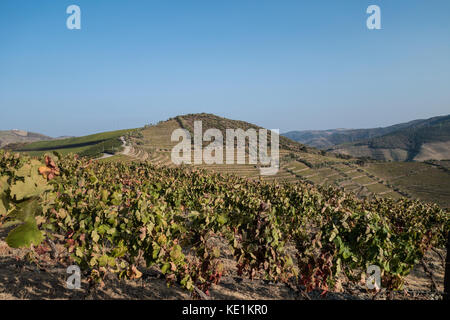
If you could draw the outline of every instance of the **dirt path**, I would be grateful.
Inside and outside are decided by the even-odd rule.
[[[146,151],[141,148],[135,148],[134,146],[128,145],[124,138],[123,137],[119,138],[121,139],[123,144],[121,145],[125,148],[124,149],[120,154],[131,157],[138,160],[143,161],[149,159],[149,155]]]
[[[120,138],[120,139],[122,143],[123,150],[122,151],[115,154],[105,153],[103,153],[101,157],[94,159],[97,160],[98,160],[112,157],[116,155],[123,155],[135,158],[139,158],[141,157],[137,157],[134,153],[134,149],[132,146],[128,145],[126,141],[122,135]]]
[[[119,138],[122,142],[122,146],[124,149],[120,154],[128,156],[132,156],[131,151],[132,151],[132,147],[127,144],[123,136]]]
[[[95,160],[98,160],[108,158],[114,156],[114,154],[104,153],[102,153],[104,154],[100,157]]]

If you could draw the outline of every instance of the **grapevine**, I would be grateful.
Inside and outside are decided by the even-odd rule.
[[[276,184],[181,167],[173,168],[153,165],[147,162],[117,163],[103,163],[72,156],[48,155],[40,160],[0,151],[0,227],[18,226],[7,235],[6,242],[12,247],[37,247],[45,238],[65,245],[69,262],[78,264],[93,283],[101,284],[106,275],[114,274],[121,278],[135,279],[141,276],[140,267],[157,267],[165,277],[168,284],[177,283],[195,294],[197,289],[208,294],[211,286],[218,283],[224,274],[221,249],[211,240],[218,238],[228,245],[236,262],[239,275],[276,281],[286,282],[293,278],[308,290],[320,289],[324,292],[336,289],[342,277],[358,282],[368,265],[375,264],[381,268],[383,285],[391,290],[401,288],[405,277],[431,247],[444,247],[450,224],[448,212],[435,205],[405,199],[395,200],[385,199],[361,200],[338,189],[317,187],[301,182],[294,184]],[[295,254],[290,253],[289,247],[295,247]]]

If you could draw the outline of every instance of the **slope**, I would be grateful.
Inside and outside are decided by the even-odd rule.
[[[416,160],[420,161],[427,160],[441,160],[450,159],[450,115],[445,116],[436,117],[421,121],[402,129],[381,136],[358,142],[339,145],[328,149],[334,152],[348,154],[354,156],[363,156],[381,160],[410,161]]]
[[[362,129],[340,129],[317,131],[291,131],[283,135],[301,143],[336,153],[346,154],[355,157],[369,157],[375,159],[389,161],[410,161],[412,160],[421,161],[433,159],[438,160],[450,159],[450,115],[446,115],[423,120],[416,120],[387,127],[382,128]]]
[[[284,137],[280,137],[280,171],[274,176],[261,176],[258,165],[248,164],[248,153],[245,164],[209,164],[203,163],[189,165],[198,168],[202,168],[225,174],[234,174],[254,180],[271,181],[277,183],[295,183],[301,181],[308,182],[315,185],[330,186],[337,186],[349,192],[353,192],[361,197],[368,197],[377,196],[395,198],[405,197],[421,199],[425,201],[434,202],[444,207],[450,207],[450,194],[445,190],[450,190],[450,173],[435,164],[423,163],[413,166],[409,163],[400,162],[390,163],[366,160],[343,156],[307,147]],[[246,122],[228,119],[209,114],[202,113],[179,116],[142,129],[140,138],[132,137],[128,140],[133,147],[133,155],[135,159],[147,160],[154,164],[176,167],[171,158],[171,150],[179,141],[171,141],[172,132],[179,128],[184,128],[193,133],[193,122],[201,119],[203,132],[210,128],[216,128],[220,130],[241,128],[243,130],[260,127]],[[126,161],[122,155],[108,159],[108,161]],[[405,176],[402,180],[399,176]]]
[[[0,131],[0,148],[9,145],[9,144],[26,143],[45,140],[52,140],[53,138],[37,133],[20,130],[7,130],[5,131]]]
[[[86,136],[70,138],[58,140],[40,141],[22,145],[12,146],[11,149],[17,152],[24,152],[34,156],[38,156],[47,152],[56,151],[62,154],[74,153],[91,158],[99,157],[103,153],[115,153],[121,149],[122,144],[120,137],[132,132],[136,129],[125,129],[127,130],[122,130],[99,133]]]

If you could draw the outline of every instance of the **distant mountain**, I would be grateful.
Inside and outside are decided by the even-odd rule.
[[[46,140],[52,140],[53,138],[37,133],[29,132],[21,130],[7,130],[5,131],[0,131],[0,147],[3,147],[9,144],[23,143],[27,143]]]
[[[322,149],[328,149],[334,146],[350,142],[355,142],[381,136],[408,127],[412,126],[425,120],[414,120],[409,122],[385,127],[365,129],[341,129],[319,130],[292,131],[282,134],[282,135],[291,139],[310,146]]]
[[[367,157],[379,160],[409,161],[438,160],[450,159],[450,115],[446,115],[423,120],[416,120],[383,128],[363,129],[341,129],[317,131],[293,131],[282,135],[302,143],[328,151],[359,157]]]

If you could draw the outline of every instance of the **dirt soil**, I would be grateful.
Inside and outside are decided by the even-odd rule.
[[[28,249],[12,249],[5,242],[0,240],[0,296],[0,300],[23,299],[75,299],[79,300],[110,299],[192,299],[190,293],[176,285],[168,287],[163,275],[155,268],[147,269],[140,267],[143,276],[137,280],[119,280],[114,277],[106,279],[104,288],[89,291],[87,281],[82,279],[81,289],[69,290],[66,286],[67,275],[65,265],[50,258],[50,254],[41,255],[39,264],[27,260]],[[273,299],[277,300],[308,299],[423,299],[441,299],[443,290],[445,250],[437,249],[428,252],[421,263],[416,265],[411,274],[407,277],[404,291],[388,294],[383,290],[376,296],[367,292],[363,286],[349,286],[343,285],[343,292],[330,292],[324,296],[315,291],[307,293],[301,290],[297,290],[293,283],[289,284],[275,283],[264,280],[251,280],[236,276],[235,262],[227,257],[222,258],[227,272],[218,285],[214,285],[210,290],[210,299]],[[58,251],[62,251],[64,247],[58,247]],[[5,239],[1,234],[0,239]]]

